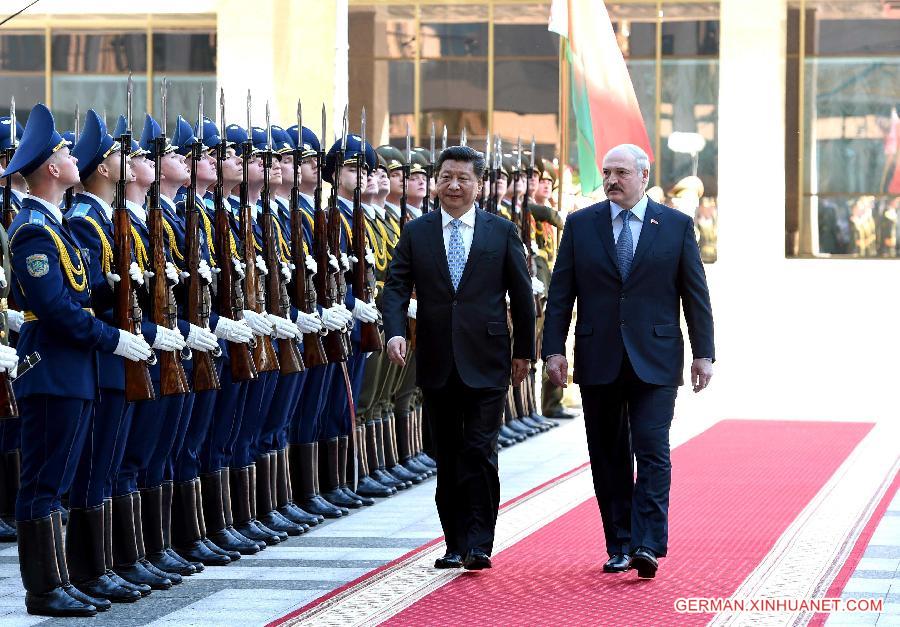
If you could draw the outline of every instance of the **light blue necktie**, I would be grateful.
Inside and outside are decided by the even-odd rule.
[[[465,254],[465,250],[460,229],[463,223],[459,219],[455,219],[450,222],[451,230],[447,254],[449,271],[454,290],[458,289],[459,283],[461,279],[466,261]]]
[[[620,273],[623,283],[627,278],[631,268],[634,253],[633,246],[633,239],[629,224],[630,219],[633,215],[630,210],[626,210],[622,212],[623,224],[618,240],[616,243],[617,259],[619,265]]]

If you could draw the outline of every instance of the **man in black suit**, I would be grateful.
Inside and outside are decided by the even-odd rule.
[[[529,370],[535,349],[535,310],[524,247],[512,222],[474,208],[485,166],[484,155],[468,147],[455,146],[443,150],[437,162],[437,189],[441,210],[428,213],[404,226],[392,260],[382,298],[383,317],[389,358],[399,365],[405,364],[407,307],[414,288],[417,300],[417,383],[423,390],[425,412],[430,422],[438,466],[436,502],[447,545],[446,555],[434,563],[437,568],[489,569],[499,502],[497,443],[508,385],[519,385]],[[507,294],[512,331],[508,327]]]
[[[576,299],[579,305],[575,333],[574,381],[581,386],[587,438],[596,494],[599,502],[609,560],[604,566],[604,572],[624,572],[633,566],[641,578],[652,578],[667,551],[669,494],[671,475],[669,433],[678,386],[683,384],[684,345],[680,323],[680,304],[684,310],[694,358],[690,370],[695,393],[708,386],[714,361],[713,320],[706,279],[690,217],[646,198],[645,192],[649,176],[649,158],[639,147],[628,144],[614,147],[604,158],[602,172],[607,199],[568,216],[551,282],[543,335],[543,354],[552,382],[563,387],[568,379],[565,343]],[[637,477],[634,481],[634,458],[637,462]]]

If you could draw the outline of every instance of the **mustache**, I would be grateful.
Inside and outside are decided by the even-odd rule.
[[[607,192],[612,191],[622,191],[620,187],[615,184],[613,184],[608,187],[607,188]]]

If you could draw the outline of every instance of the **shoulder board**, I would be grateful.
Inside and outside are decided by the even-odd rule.
[[[79,203],[70,211],[69,218],[83,218],[89,213],[91,206],[86,203]]]
[[[40,226],[45,226],[45,214],[37,210],[31,210],[29,218],[29,223]]]

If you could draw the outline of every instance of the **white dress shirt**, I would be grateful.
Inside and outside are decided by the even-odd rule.
[[[462,223],[459,228],[460,234],[462,238],[464,251],[464,259],[467,260],[474,236],[476,213],[474,205],[459,218]],[[451,222],[455,219],[443,209],[441,209],[442,230],[445,253],[449,254],[449,246],[452,229]]]
[[[141,223],[145,226],[147,225],[147,214],[145,208],[130,200],[126,200],[126,207],[131,210]]]
[[[59,207],[55,206],[51,203],[44,199],[40,197],[29,194],[26,194],[26,197],[34,200],[38,202],[45,207],[56,220],[62,225],[62,213]]]
[[[633,215],[629,221],[629,225],[632,235],[633,253],[636,251],[644,220],[646,209],[648,202],[648,198],[645,194],[631,210]],[[626,210],[610,200],[610,207],[614,241],[617,242],[623,227],[624,220],[622,214]]]
[[[108,220],[112,221],[113,212],[112,207],[104,200],[96,195],[85,190],[81,193],[97,201],[104,213],[104,214]]]

